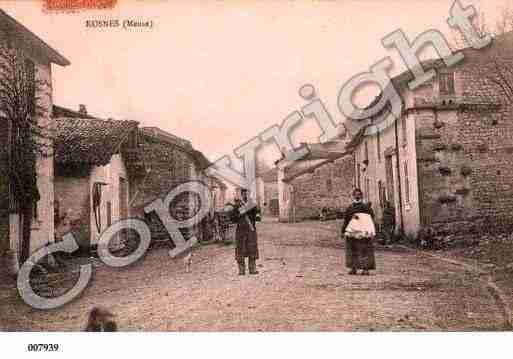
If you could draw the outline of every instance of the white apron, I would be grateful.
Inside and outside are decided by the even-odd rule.
[[[345,233],[347,237],[360,239],[363,238],[370,238],[375,237],[376,233],[374,222],[372,218],[369,214],[365,213],[357,213],[352,216],[352,218],[346,228]]]

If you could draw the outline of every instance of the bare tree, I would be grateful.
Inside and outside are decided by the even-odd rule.
[[[473,20],[474,29],[481,38],[489,34],[496,43],[492,50],[486,51],[487,55],[486,66],[476,68],[477,75],[485,82],[491,83],[498,87],[508,102],[513,101],[513,51],[507,47],[513,45],[504,40],[509,34],[513,32],[513,8],[509,7],[503,7],[500,11],[499,17],[495,25],[490,25],[486,19],[486,15],[481,9],[479,0],[475,5],[477,13]],[[454,30],[453,34],[455,50],[460,50],[471,46],[461,33]]]
[[[9,211],[19,213],[21,221],[21,239],[19,255],[20,265],[28,259],[29,255],[31,228],[35,205],[40,198],[37,183],[36,163],[37,157],[48,153],[48,147],[45,140],[48,132],[38,124],[38,117],[45,115],[45,109],[39,105],[39,99],[36,95],[36,91],[45,84],[36,80],[36,72],[34,63],[28,59],[20,49],[6,45],[0,45],[0,121],[7,121],[8,131],[7,151],[8,169],[9,201]]]
[[[484,37],[485,35],[492,34],[487,23],[485,13],[481,10],[480,1],[476,1],[474,6],[476,10],[476,15],[472,18],[472,22],[473,26],[477,33],[478,37]],[[455,50],[460,50],[468,47],[471,45],[465,37],[459,30],[453,29],[452,32],[452,45]]]
[[[505,34],[513,31],[513,8],[505,7],[501,9],[500,19],[496,22],[494,33],[497,35]]]

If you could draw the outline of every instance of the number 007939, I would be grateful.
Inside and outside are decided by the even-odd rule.
[[[59,350],[59,344],[28,344],[27,349],[30,352],[55,352]]]

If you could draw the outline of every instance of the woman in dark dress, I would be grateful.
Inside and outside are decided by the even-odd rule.
[[[345,255],[346,267],[350,269],[349,275],[356,275],[358,269],[362,269],[362,275],[369,275],[369,270],[375,270],[375,259],[373,242],[373,238],[369,237],[365,238],[354,238],[350,237],[345,234],[346,229],[353,216],[359,213],[369,214],[374,221],[374,213],[371,207],[367,204],[363,203],[363,192],[357,188],[353,192],[353,202],[346,210],[343,217],[344,221],[342,227],[342,234],[345,238],[346,243],[345,248]]]

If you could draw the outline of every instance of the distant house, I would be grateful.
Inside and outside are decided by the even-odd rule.
[[[217,178],[216,177],[212,177],[212,185],[213,197],[214,209],[217,211],[222,211],[225,206],[227,202],[227,190],[228,188],[226,184]]]
[[[52,108],[52,64],[67,66],[70,62],[24,26],[0,9],[0,42],[7,47],[22,49],[26,57],[24,61],[25,65],[25,72],[30,76],[34,91],[32,101],[44,109],[44,113],[38,116],[38,124],[43,128],[48,128],[51,123],[50,116]],[[41,197],[36,206],[32,223],[31,242],[27,244],[31,253],[37,250],[46,244],[53,241],[54,226],[53,217],[53,159],[49,156],[39,156],[36,164],[37,178],[37,186]],[[19,258],[21,247],[21,225],[18,205],[13,201],[5,201],[6,196],[9,192],[6,181],[2,181],[0,192],[4,194],[0,216],[2,219],[9,218],[9,246]],[[10,172],[7,163],[9,147],[14,134],[9,131],[9,122],[2,118],[0,122],[0,170],[5,174]],[[42,85],[36,87],[36,83]]]
[[[195,150],[191,154],[194,160],[192,179],[199,181],[206,185],[210,190],[212,203],[213,205],[213,210],[217,211],[222,210],[226,203],[226,197],[227,185],[222,181],[216,177],[207,175],[206,170],[212,164],[205,156],[202,152]]]
[[[133,190],[132,185],[146,174],[138,147],[138,123],[134,121],[101,120],[82,113],[75,114],[66,111],[67,115],[81,116],[81,118],[73,117],[59,117],[54,119],[54,153],[54,213],[57,239],[71,230],[84,247],[96,244],[102,232],[112,224],[130,216],[130,202]],[[54,115],[64,114],[54,109]],[[112,242],[113,247],[121,244]]]
[[[347,148],[353,155],[355,167],[355,185],[363,189],[367,201],[371,202],[378,218],[382,216],[383,206],[386,200],[394,206],[398,229],[410,234],[416,234],[423,228],[430,228],[442,233],[462,233],[511,229],[513,225],[513,109],[511,95],[506,97],[500,81],[507,87],[513,84],[511,69],[513,62],[513,34],[509,34],[495,40],[489,48],[480,50],[463,49],[464,61],[449,68],[440,60],[427,61],[422,64],[426,71],[433,68],[437,75],[429,82],[413,90],[407,86],[413,75],[406,72],[394,78],[391,82],[404,100],[404,108],[401,116],[396,122],[387,110],[371,118],[373,122],[354,135]],[[499,66],[507,69],[498,74]]]
[[[300,147],[308,149],[308,154],[300,160],[290,161],[284,158],[275,163],[278,169],[277,178],[279,201],[279,220],[285,222],[294,222],[318,217],[322,208],[342,209],[350,204],[350,195],[353,187],[354,171],[353,163],[345,148],[346,142],[339,140],[328,141],[330,142],[310,144],[303,143]]]
[[[261,206],[264,215],[276,217],[279,215],[279,205],[278,182],[278,168],[275,167],[261,175],[263,186],[263,203]]]

